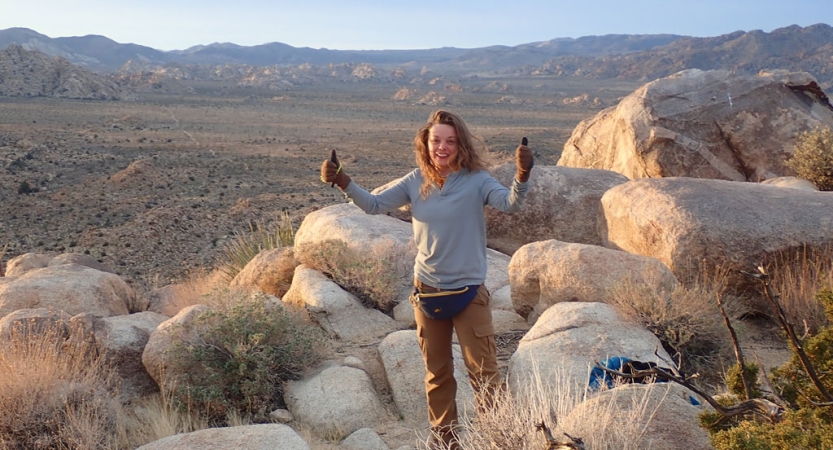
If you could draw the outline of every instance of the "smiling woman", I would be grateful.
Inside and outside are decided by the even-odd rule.
[[[346,196],[368,214],[381,214],[410,204],[417,255],[414,267],[414,290],[411,297],[417,328],[417,334],[426,369],[425,387],[428,401],[428,413],[436,448],[459,449],[455,433],[458,417],[452,358],[452,334],[456,332],[480,411],[491,408],[501,382],[497,364],[495,333],[492,321],[490,294],[484,285],[487,270],[485,205],[507,213],[519,213],[526,195],[528,178],[533,164],[532,152],[526,145],[526,137],[516,151],[517,176],[508,190],[486,172],[481,147],[459,115],[441,110],[431,114],[426,124],[416,134],[413,145],[418,168],[373,195],[352,181],[338,161],[325,160],[321,168],[321,181],[336,183]]]

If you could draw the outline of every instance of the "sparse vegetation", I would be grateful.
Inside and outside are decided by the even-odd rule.
[[[65,324],[59,324],[34,332],[29,332],[24,326],[13,330],[11,336],[0,345],[0,450],[56,449],[100,449],[125,448],[123,421],[126,412],[119,400],[117,387],[112,372],[79,329],[73,329],[68,332]]]
[[[294,242],[294,230],[290,216],[287,212],[283,212],[280,218],[267,223],[255,222],[249,222],[249,233],[235,233],[235,238],[223,248],[224,260],[220,267],[230,281],[261,251],[292,246]]]
[[[833,327],[825,326],[818,333],[799,340],[782,309],[776,313],[792,344],[793,359],[783,366],[773,369],[770,384],[774,391],[764,389],[756,383],[749,391],[750,397],[764,399],[773,406],[777,404],[784,410],[778,414],[736,416],[728,418],[714,412],[706,412],[700,415],[701,424],[712,434],[712,442],[717,450],[810,449],[833,448],[833,397],[830,393],[833,388],[833,381],[827,376],[833,367]],[[727,386],[733,395],[722,398],[727,405],[737,403],[736,398],[747,398],[738,367],[727,378]],[[833,292],[829,285],[817,293],[816,300],[822,305],[829,320],[833,320]],[[776,302],[768,283],[766,269],[761,269],[766,297],[772,302]],[[752,373],[757,371],[757,366],[749,364],[747,380],[755,380]]]
[[[391,242],[382,241],[362,253],[350,247],[346,242],[338,240],[326,240],[319,243],[304,245],[302,249],[298,249],[299,259],[302,263],[327,275],[344,289],[354,295],[367,307],[389,312],[393,306],[403,284],[403,270],[398,266],[404,258],[404,250],[398,248]]]
[[[226,291],[215,295],[229,297],[227,302],[212,302],[220,306],[198,317],[198,336],[195,340],[179,345],[173,350],[179,365],[198,369],[189,371],[184,379],[172,380],[167,389],[172,389],[173,398],[185,411],[194,411],[207,417],[212,424],[224,424],[231,413],[263,422],[270,412],[283,405],[282,382],[299,377],[306,368],[319,361],[326,347],[323,335],[317,328],[307,323],[280,305],[271,303],[265,295],[243,296]]]
[[[795,147],[793,156],[785,164],[797,172],[798,176],[812,182],[822,191],[833,191],[833,131],[828,127],[824,127],[802,133],[799,137]]]
[[[645,327],[657,336],[671,355],[679,354],[682,364],[681,370],[685,373],[714,373],[718,370],[720,356],[729,349],[730,341],[716,300],[720,296],[731,317],[738,317],[742,312],[740,302],[724,293],[725,277],[719,273],[711,277],[701,277],[704,279],[689,286],[680,285],[671,293],[658,291],[650,285],[626,282],[612,290],[611,303],[627,318]]]
[[[772,286],[779,295],[779,302],[785,311],[789,321],[805,333],[814,334],[830,323],[824,309],[823,304],[818,300],[817,293],[826,287],[833,286],[833,247],[817,248],[804,247],[796,251],[781,252],[772,259],[767,272],[773,274]]]
[[[478,413],[476,419],[468,415],[461,417],[460,442],[463,449],[470,450],[510,449],[517,450],[543,450],[549,448],[545,439],[535,426],[542,422],[550,428],[553,436],[563,441],[565,432],[573,438],[581,438],[587,449],[640,449],[640,438],[643,432],[643,425],[653,413],[648,397],[651,389],[667,389],[662,385],[652,385],[639,394],[628,412],[623,412],[617,404],[616,395],[611,395],[589,407],[576,410],[587,399],[586,386],[575,385],[557,373],[551,379],[545,380],[535,377],[526,385],[520,387],[514,393],[507,389],[498,391],[495,398],[495,407]]]

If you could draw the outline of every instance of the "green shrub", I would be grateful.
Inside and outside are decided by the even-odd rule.
[[[284,381],[298,379],[305,369],[321,360],[326,347],[323,335],[320,330],[281,306],[271,304],[265,295],[256,295],[249,298],[228,302],[229,306],[202,314],[197,320],[198,338],[174,348],[176,359],[183,367],[198,368],[187,372],[185,380],[178,380],[173,395],[183,408],[202,412],[214,423],[223,423],[231,412],[258,421],[266,420],[270,412],[284,404],[282,386]]]
[[[294,242],[294,230],[289,213],[283,212],[280,218],[266,224],[255,222],[249,222],[249,233],[235,233],[235,238],[223,248],[222,253],[224,258],[220,266],[223,273],[231,280],[256,256],[262,251],[272,249],[292,246]]]
[[[743,378],[741,376],[740,366],[736,364],[727,371],[726,380],[726,385],[730,392],[742,399],[747,400],[746,395]],[[760,370],[758,365],[753,363],[747,363],[745,366],[745,376],[748,384],[751,398],[758,398],[762,396],[762,392],[757,383],[758,377]]]
[[[802,133],[799,137],[795,147],[793,156],[785,164],[796,171],[797,175],[812,182],[822,191],[833,191],[833,131],[828,127],[824,127]]]
[[[833,406],[823,404],[825,400],[808,377],[796,354],[790,362],[772,371],[771,381],[778,393],[790,405],[780,422],[773,424],[750,417],[737,417],[724,423],[719,427],[712,426],[720,416],[716,413],[705,413],[700,416],[701,425],[708,429],[711,434],[712,442],[716,450],[813,449],[833,449]],[[802,346],[818,374],[829,374],[833,369],[833,328],[828,326],[803,341]],[[828,316],[833,315],[833,291],[826,288],[817,294],[818,299],[824,306]],[[828,391],[833,390],[833,378],[821,375],[821,382]],[[735,373],[735,390],[738,381]]]

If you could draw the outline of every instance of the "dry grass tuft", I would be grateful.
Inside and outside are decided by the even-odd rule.
[[[797,251],[780,253],[774,257],[767,272],[773,274],[772,286],[780,295],[779,302],[784,309],[790,322],[805,333],[814,334],[829,324],[823,306],[817,298],[816,294],[824,288],[833,289],[833,247],[828,247],[821,249],[813,249],[805,247]]]
[[[199,304],[206,304],[205,297],[212,292],[224,289],[227,284],[226,275],[217,269],[211,273],[201,268],[192,272],[189,278],[183,281],[169,285],[157,290],[150,303],[149,309],[171,317],[175,316],[182,308]]]
[[[626,282],[612,289],[610,303],[628,319],[646,328],[658,337],[667,351],[672,355],[679,354],[682,362],[682,370],[687,373],[713,373],[718,371],[719,357],[730,349],[731,341],[717,302],[719,295],[730,319],[738,319],[744,312],[740,299],[725,293],[727,274],[724,270],[717,270],[715,274],[703,276],[695,283],[687,286],[681,285],[669,293],[652,288],[650,283],[644,285]]]
[[[586,386],[579,386],[556,374],[551,380],[544,380],[537,376],[515,394],[506,389],[497,393],[494,408],[479,412],[475,418],[463,414],[460,425],[460,445],[467,450],[490,450],[494,449],[541,450],[548,448],[547,443],[540,431],[536,430],[536,424],[543,422],[549,427],[556,439],[566,441],[563,432],[575,438],[581,438],[588,449],[638,449],[645,424],[653,413],[648,406],[648,392],[625,412],[616,407],[615,397],[611,396],[610,401],[597,403],[595,407],[583,409],[571,415],[575,408],[586,400]],[[625,426],[611,426],[622,421],[613,419],[624,414],[629,415]]]
[[[380,241],[365,252],[359,252],[341,240],[328,240],[317,243],[304,245],[296,250],[301,263],[327,275],[344,289],[354,295],[367,307],[389,312],[393,307],[403,285],[407,283],[406,270],[401,266],[403,261],[410,261],[404,249],[389,241]]]
[[[118,398],[118,390],[112,370],[97,353],[93,343],[78,330],[71,330],[67,338],[66,328],[59,324],[37,333],[27,333],[23,327],[11,332],[11,336],[0,349],[0,449],[9,450],[66,448],[89,449],[121,448],[126,445],[118,440],[125,435],[120,429],[125,412]]]
[[[229,282],[261,251],[292,246],[294,242],[294,229],[290,215],[285,211],[281,216],[268,223],[254,222],[249,222],[249,233],[235,233],[235,238],[223,248],[224,259],[219,269],[226,275]]]

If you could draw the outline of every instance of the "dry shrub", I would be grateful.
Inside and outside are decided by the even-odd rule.
[[[833,131],[827,126],[802,133],[798,138],[793,155],[785,164],[797,172],[798,176],[812,182],[822,191],[833,191]]]
[[[122,448],[126,445],[118,439],[125,434],[120,429],[124,411],[118,397],[116,382],[112,370],[97,353],[92,342],[78,329],[71,330],[68,337],[62,323],[38,333],[29,333],[22,327],[12,331],[11,336],[0,349],[0,448],[6,450],[29,449],[97,449]]]
[[[638,449],[644,426],[654,412],[648,409],[648,392],[625,412],[618,409],[614,396],[609,397],[609,401],[597,403],[594,407],[581,410],[581,414],[569,415],[573,410],[587,399],[586,386],[577,385],[558,373],[550,379],[544,380],[537,376],[539,370],[534,370],[536,377],[513,393],[507,389],[497,392],[494,407],[478,413],[475,418],[463,413],[460,422],[460,445],[467,450],[490,450],[494,449],[539,450],[548,448],[542,433],[536,430],[536,424],[543,422],[550,428],[553,437],[561,441],[567,441],[564,432],[575,438],[581,438],[588,449]],[[626,414],[630,417],[625,426],[613,426],[620,414]]]
[[[646,328],[658,337],[667,351],[672,355],[679,354],[684,372],[691,373],[703,371],[710,373],[715,372],[719,358],[729,347],[731,340],[717,302],[719,296],[731,321],[741,317],[744,311],[739,298],[731,296],[725,293],[727,274],[726,270],[718,269],[711,276],[701,275],[700,280],[690,285],[680,285],[671,292],[658,291],[652,287],[654,283],[639,284],[632,282],[625,282],[612,289],[610,303],[626,318]]]
[[[395,304],[396,299],[403,285],[407,284],[404,266],[400,266],[406,259],[406,250],[392,242],[384,240],[378,242],[364,252],[360,252],[350,247],[346,242],[338,240],[326,240],[316,243],[306,244],[296,249],[301,263],[328,276],[344,289],[354,295],[367,307],[389,312]]]
[[[767,272],[772,274],[771,286],[780,294],[779,302],[785,311],[790,322],[807,333],[813,334],[829,324],[825,312],[824,307],[818,300],[817,293],[825,288],[833,288],[833,246],[828,246],[820,249],[816,249],[804,247],[796,251],[782,252],[776,255],[770,263]]]

